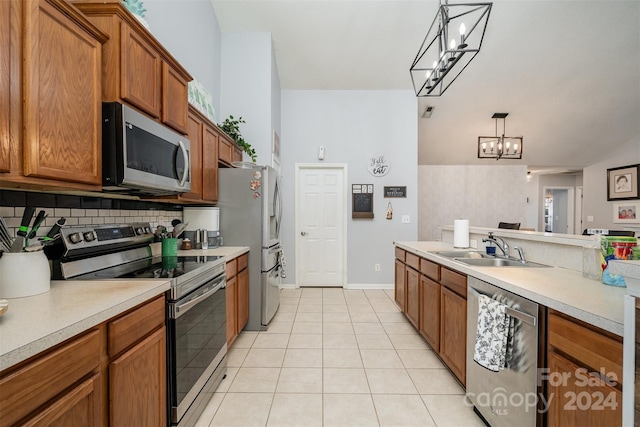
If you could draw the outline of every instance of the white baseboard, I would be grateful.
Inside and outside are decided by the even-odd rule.
[[[377,289],[384,290],[388,289],[390,290],[394,289],[394,284],[388,284],[348,284],[343,288],[348,290],[365,289]],[[279,287],[282,289],[298,289],[300,286],[296,284],[290,283],[281,283]]]

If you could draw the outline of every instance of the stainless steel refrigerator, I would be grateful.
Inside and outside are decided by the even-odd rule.
[[[245,330],[265,330],[278,309],[280,301],[280,284],[283,271],[282,261],[283,259],[279,236],[282,216],[282,207],[279,176],[276,170],[269,166],[257,166],[242,168],[220,168],[218,174],[218,205],[220,209],[220,231],[224,238],[224,246],[249,246],[249,318]]]

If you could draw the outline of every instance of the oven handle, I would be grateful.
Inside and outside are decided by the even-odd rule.
[[[226,288],[226,276],[217,279],[218,284],[210,290],[200,295],[195,298],[188,301],[183,304],[172,304],[171,317],[175,319],[179,318],[200,302],[207,298],[221,289]]]

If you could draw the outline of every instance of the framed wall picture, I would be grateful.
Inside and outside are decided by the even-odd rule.
[[[639,164],[622,167],[607,169],[607,201],[640,199],[638,188],[640,183],[639,176]]]
[[[615,203],[613,211],[613,223],[640,223],[639,215],[640,211],[640,202],[622,202],[620,203]]]
[[[352,184],[352,218],[365,218],[370,219],[374,217],[373,208],[373,184]]]
[[[384,197],[387,198],[405,198],[406,196],[406,186],[384,186]]]

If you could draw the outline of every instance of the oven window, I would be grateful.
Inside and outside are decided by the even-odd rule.
[[[133,169],[178,180],[184,175],[185,161],[182,151],[177,145],[165,140],[127,122],[126,131],[127,141],[135,141],[135,143],[127,143],[127,167]]]
[[[170,334],[169,345],[175,342],[175,353],[171,352],[173,356],[171,373],[174,386],[171,398],[175,406],[179,405],[193,386],[226,343],[226,316],[225,289],[222,288],[206,299],[194,306],[182,316],[176,319],[170,320]]]

